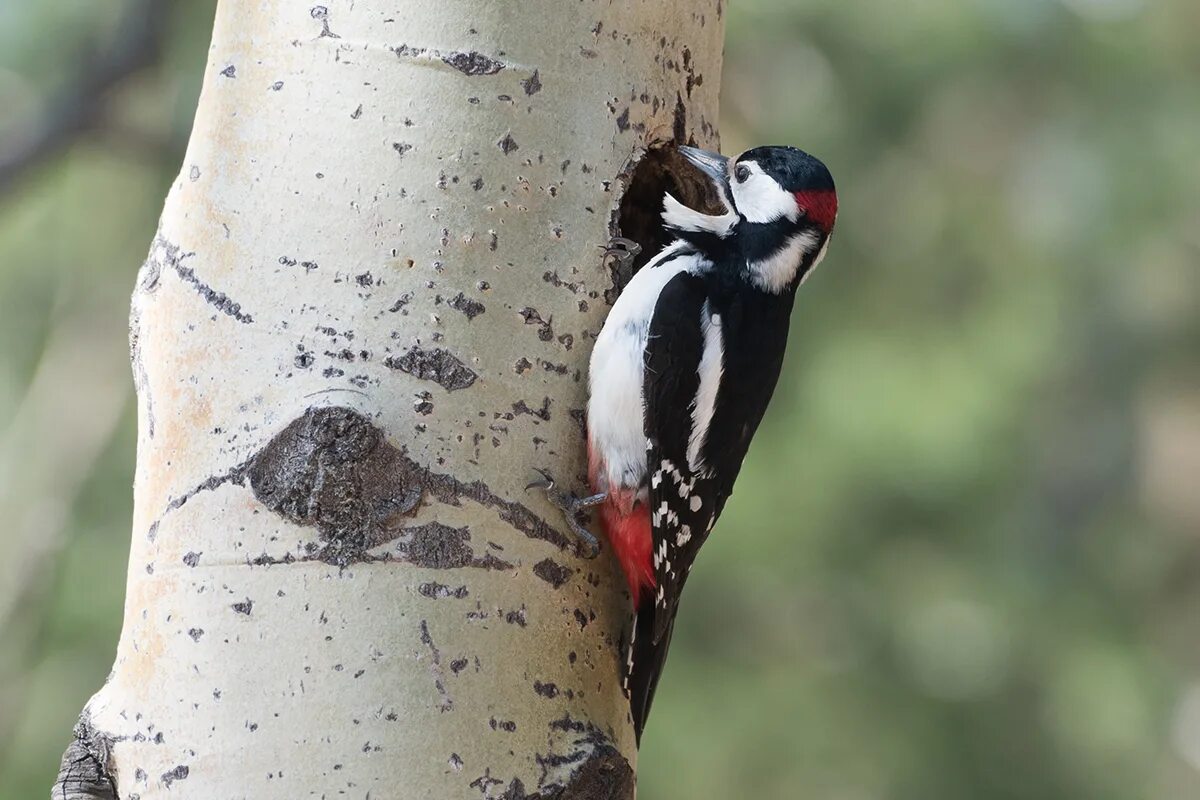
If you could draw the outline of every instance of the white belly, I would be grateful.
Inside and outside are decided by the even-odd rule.
[[[684,244],[678,243],[669,247],[636,273],[617,299],[598,337],[591,357],[589,373],[588,433],[594,457],[602,464],[599,480],[606,483],[596,489],[622,486],[632,488],[643,482],[647,470],[643,388],[644,358],[649,327],[659,295],[666,283],[681,272],[695,272],[707,265],[708,261],[695,254],[675,256]]]

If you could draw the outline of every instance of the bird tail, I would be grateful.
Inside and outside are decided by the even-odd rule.
[[[647,602],[637,613],[626,654],[624,687],[629,698],[632,719],[638,746],[665,663],[673,632],[674,619],[670,621],[656,644],[654,640],[656,613],[662,613],[653,602]]]

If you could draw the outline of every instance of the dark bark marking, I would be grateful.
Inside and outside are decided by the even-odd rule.
[[[394,538],[399,533],[392,530],[395,518],[412,512],[419,504],[422,490],[409,479],[412,466],[399,450],[384,443],[381,432],[358,412],[343,408],[313,408],[284,428],[252,459],[244,470],[257,499],[276,513],[295,523],[317,527],[325,546],[319,555],[320,559],[341,566],[367,558],[367,550]]]
[[[584,409],[570,409],[568,414],[574,422],[575,421],[579,429],[581,436],[586,437],[587,433],[586,426],[586,413]]]
[[[151,541],[155,538],[161,517],[180,508],[196,495],[202,492],[211,491],[227,483],[241,484],[244,476],[245,464],[234,467],[224,474],[210,476],[185,494],[170,500],[163,514],[159,519],[152,523],[148,536]]]
[[[472,385],[479,376],[459,359],[448,351],[440,348],[425,350],[415,346],[401,356],[390,356],[383,362],[387,367],[404,372],[420,379],[434,381],[449,391],[464,389]]]
[[[422,416],[426,416],[432,413],[434,409],[432,401],[432,394],[427,391],[422,391],[417,394],[414,400],[414,411]]]
[[[341,36],[331,31],[328,10],[325,6],[315,6],[309,11],[312,18],[322,21],[322,29],[317,38],[325,38],[340,39]]]
[[[464,585],[453,588],[447,585],[433,581],[421,584],[418,588],[418,592],[425,597],[432,599],[443,599],[451,597],[458,599],[464,599],[469,596],[469,589]],[[453,669],[455,661],[451,663],[452,671],[459,671]]]
[[[514,415],[530,415],[535,417],[544,421],[550,421],[551,417],[550,410],[551,401],[548,397],[544,397],[541,407],[537,409],[532,409],[523,399],[512,405]]]
[[[466,52],[453,51],[441,55],[442,61],[462,73],[469,76],[491,75],[499,72],[507,66],[502,62],[474,51]]]
[[[424,471],[425,487],[440,502],[456,506],[461,505],[461,499],[465,498],[496,511],[500,519],[530,538],[546,541],[562,550],[572,548],[572,540],[544,521],[522,504],[504,499],[492,492],[488,486],[481,481],[463,482],[449,475]]]
[[[534,574],[557,589],[567,582],[575,571],[560,564],[547,557],[533,566]]]
[[[464,74],[472,77],[496,74],[512,65],[475,51],[448,51],[444,52],[434,49],[422,47],[411,47],[404,43],[391,49],[400,58],[411,58],[418,59],[424,57],[440,59],[445,64]]]
[[[551,729],[578,731],[584,735],[576,738],[571,752],[564,754],[536,754],[535,759],[541,768],[540,791],[530,794],[519,779],[513,779],[500,800],[633,800],[637,780],[631,766],[605,735],[589,724],[576,728],[579,723],[570,723],[569,718],[565,718],[572,728],[557,727],[561,721],[551,722]],[[546,783],[550,770],[575,765],[565,783]]]
[[[512,136],[511,133],[506,133],[501,139],[497,141],[497,145],[506,156],[519,149],[519,145]]]
[[[177,766],[161,775],[161,779],[164,785],[169,789],[174,782],[188,778],[190,771],[189,767],[185,765],[177,765]]]
[[[490,552],[482,556],[473,560],[471,566],[473,567],[491,570],[509,570],[514,569],[516,565],[512,563],[499,558]]]
[[[469,527],[454,528],[432,520],[422,525],[406,528],[402,531],[396,550],[400,558],[417,566],[430,569],[453,569],[469,567],[488,570],[514,570],[514,565],[497,557],[489,551],[482,556],[476,556],[472,547],[468,544],[470,537]]]
[[[150,439],[154,439],[156,424],[153,397],[149,384],[148,375],[145,369],[140,339],[141,335],[141,320],[136,297],[131,307],[129,329],[130,360],[134,375],[135,389],[138,395],[144,399],[146,404],[147,433]],[[152,277],[147,268],[153,261],[147,260],[142,269],[144,273],[141,285],[145,287],[145,279]],[[158,278],[158,271],[156,267],[153,271],[153,281],[156,286]]]
[[[209,303],[225,314],[245,324],[254,322],[253,316],[242,311],[241,305],[230,298],[224,293],[216,290],[199,279],[192,268],[182,265],[184,260],[195,255],[191,252],[181,254],[179,246],[168,241],[160,233],[151,245],[149,260],[162,260],[153,270],[148,272],[147,279],[153,274],[153,285],[157,284],[159,273],[164,265],[174,271],[184,282],[188,284]]]
[[[249,486],[260,503],[293,523],[317,528],[322,543],[298,558],[289,553],[280,559],[264,556],[247,563],[265,565],[318,560],[343,567],[352,563],[394,559],[392,554],[375,555],[368,551],[400,538],[396,550],[399,558],[421,566],[446,569],[461,567],[506,570],[516,567],[490,552],[477,557],[468,543],[470,532],[433,522],[405,529],[399,524],[402,518],[416,511],[426,491],[441,503],[461,507],[464,497],[496,512],[501,520],[528,537],[545,541],[565,551],[573,542],[522,504],[499,497],[483,481],[463,482],[450,475],[433,472],[408,458],[403,450],[388,443],[381,430],[357,410],[343,407],[313,407],[284,427],[251,458],[221,475],[211,476],[186,494],[169,502],[165,513],[178,509],[196,494],[230,483]]]
[[[527,96],[531,96],[541,91],[542,85],[540,78],[539,72],[536,68],[528,79],[522,79],[521,84]]]
[[[399,297],[392,306],[388,310],[391,314],[402,310],[408,305],[412,298],[412,294],[407,292]],[[407,314],[407,310],[402,313]]]
[[[460,292],[448,302],[449,307],[462,313],[470,320],[486,311],[485,307],[482,303],[466,297],[464,293]]]
[[[687,123],[686,118],[687,110],[682,95],[677,92],[677,102],[674,110],[673,133],[675,144],[680,145],[687,144]]]
[[[552,699],[558,696],[559,692],[557,685],[551,682],[544,683],[540,681],[535,680],[533,684],[533,688],[536,694],[548,699]]]
[[[491,777],[490,772],[490,767],[485,768],[484,774],[472,781],[469,785],[470,788],[478,789],[483,797],[487,797],[491,787],[502,785],[504,781]]]
[[[547,271],[543,273],[542,280],[557,288],[565,288],[575,294],[585,290],[583,283],[571,282],[563,280],[556,271]]]
[[[465,527],[456,529],[438,522],[432,521],[423,525],[406,529],[405,533],[409,540],[397,547],[408,561],[418,566],[434,569],[452,569],[470,566],[475,554],[468,543],[470,536],[469,529]]]
[[[441,698],[440,709],[443,713],[453,708],[453,701],[446,688],[441,661],[441,655],[432,638],[426,620],[420,620],[420,639],[430,650],[432,656],[431,673],[434,679],[435,685]]]
[[[552,318],[548,320],[543,319],[540,314],[535,308],[529,307],[523,307],[518,312],[526,325],[538,325],[538,339],[544,342],[549,342],[553,340]]]
[[[587,724],[583,722],[571,719],[570,714],[566,714],[560,719],[551,721],[549,726],[551,730],[567,731],[578,733],[584,733],[587,729]]]

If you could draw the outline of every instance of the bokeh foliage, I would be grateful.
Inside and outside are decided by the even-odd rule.
[[[862,0],[741,0],[730,7],[722,124],[727,153],[762,142],[798,144],[825,159],[838,181],[842,215],[828,261],[805,286],[794,317],[788,367],[724,518],[692,575],[667,672],[641,753],[643,798],[819,798],[833,800],[1178,800],[1200,796],[1200,202],[1200,6],[1191,0]],[[114,86],[90,128],[0,192],[0,562],[0,771],[0,798],[44,797],[77,712],[107,674],[121,621],[134,441],[132,386],[123,342],[128,293],[182,154],[203,66],[213,2],[173,4],[158,61]],[[0,4],[0,159],[40,128],[42,111],[79,76],[76,56],[119,35],[122,2]]]

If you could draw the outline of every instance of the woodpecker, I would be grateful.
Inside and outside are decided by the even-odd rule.
[[[689,146],[678,151],[711,181],[725,210],[714,216],[689,208],[667,192],[661,220],[675,239],[635,274],[617,299],[596,340],[590,363],[587,429],[590,497],[556,496],[575,532],[595,548],[596,540],[578,521],[578,513],[597,506],[606,536],[626,576],[636,616],[626,651],[624,684],[638,743],[668,651],[680,595],[699,549],[712,530],[730,494],[752,438],[764,414],[781,372],[795,291],[824,257],[837,215],[837,195],[831,174],[822,162],[797,148],[765,145],[730,158]],[[530,485],[552,490],[553,481],[543,472],[543,481]]]

